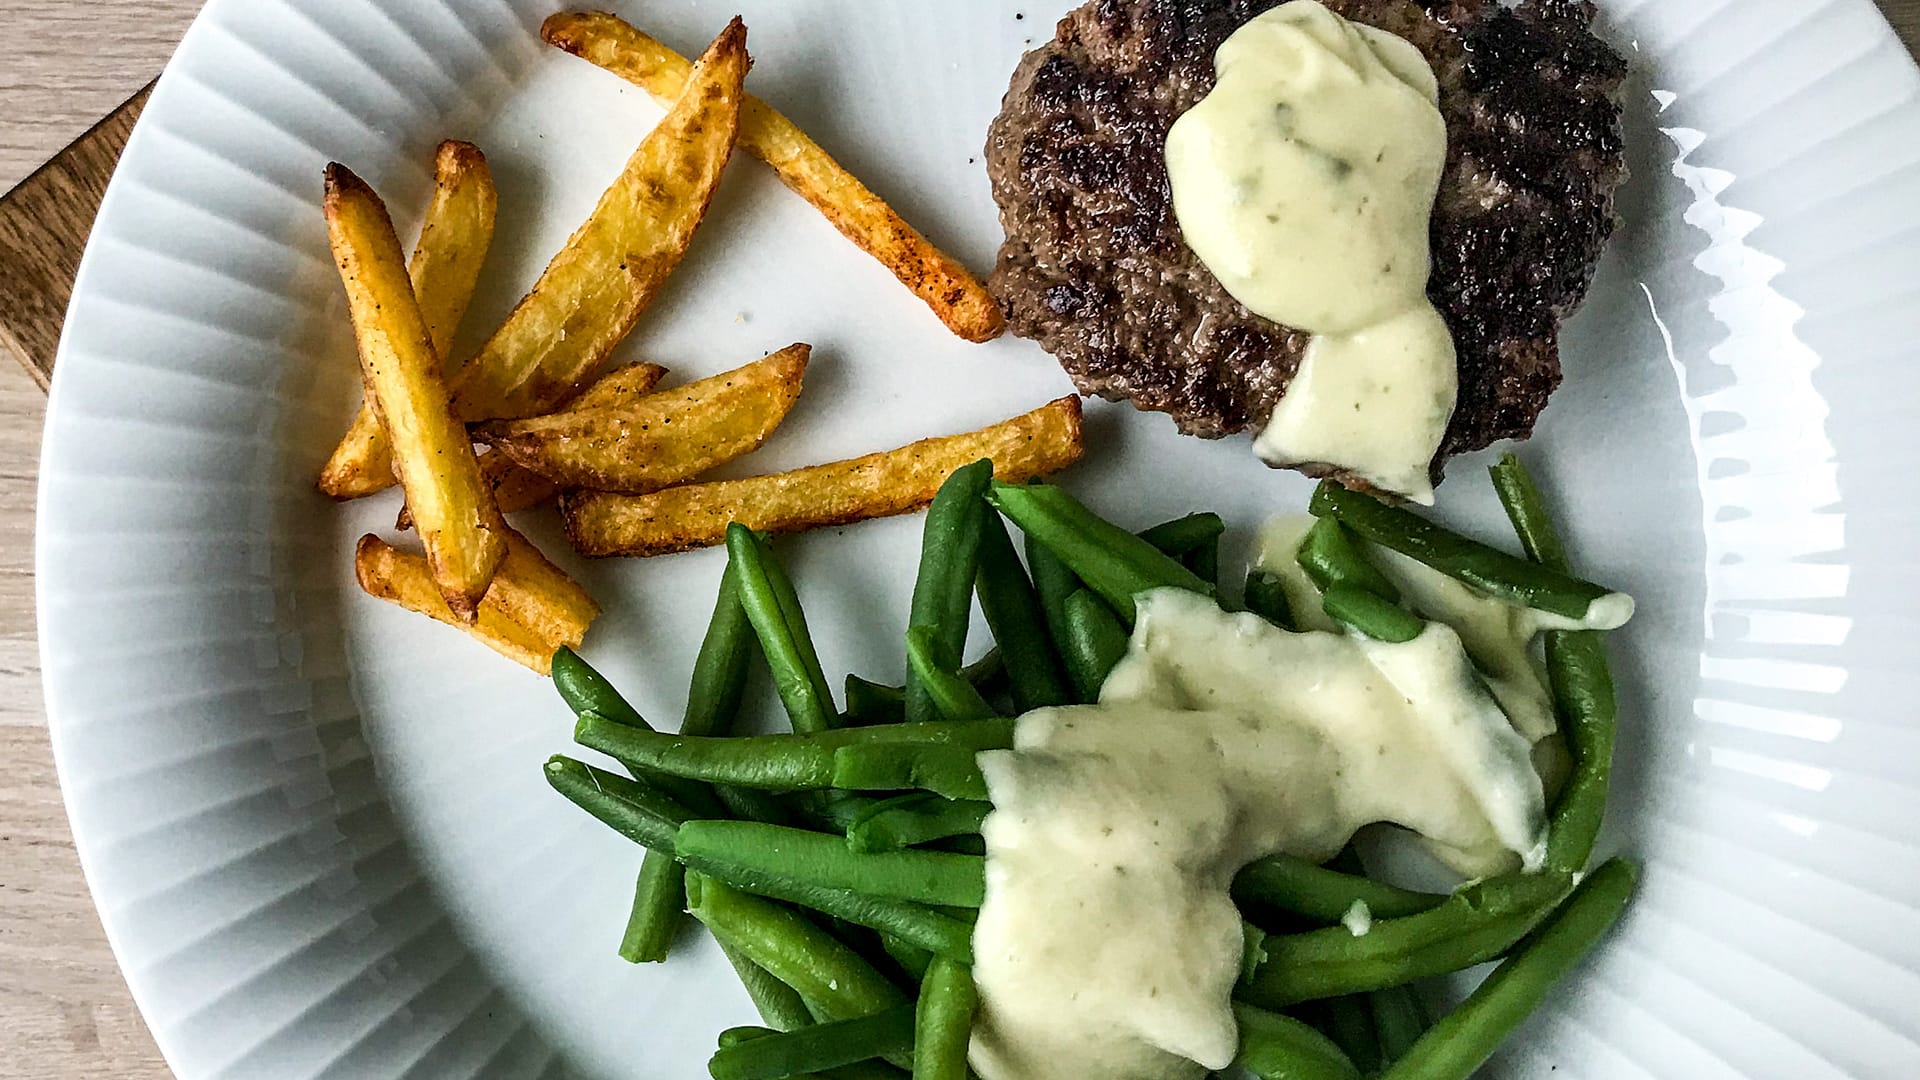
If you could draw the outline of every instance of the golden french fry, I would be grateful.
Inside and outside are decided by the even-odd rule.
[[[563,489],[557,483],[520,465],[504,454],[489,453],[481,458],[483,474],[493,490],[496,503],[503,514],[514,513],[542,505],[557,497]]]
[[[584,224],[578,228],[499,329],[461,369],[454,382],[454,409],[463,420],[516,419],[548,412],[572,395],[627,335],[683,255],[708,206],[735,141],[743,96],[742,81],[750,65],[744,24],[736,17],[707,50],[665,118],[642,142]]]
[[[492,238],[498,196],[484,155],[473,144],[451,140],[441,143],[435,159],[435,188],[408,269],[414,292],[438,355],[445,359],[469,303]],[[318,485],[323,493],[338,499],[358,498],[383,490],[395,483],[390,443],[370,405],[364,404],[322,471]]]
[[[591,596],[520,534],[509,527],[507,534],[509,552],[482,606],[495,608],[519,625],[536,632],[549,646],[548,655],[560,645],[578,647],[591,623],[602,610]]]
[[[601,376],[564,406],[569,411],[574,411],[625,406],[654,392],[668,370],[657,364],[637,363],[618,368]]]
[[[362,536],[355,550],[355,568],[360,587],[369,594],[461,628],[493,649],[543,674],[549,673],[552,654],[562,645],[577,648],[600,609],[590,596],[521,536],[509,532],[510,553],[472,623],[461,622],[439,594],[424,556],[399,551],[373,535]]]
[[[815,207],[835,227],[916,293],[955,334],[979,343],[1000,335],[1005,317],[983,284],[957,260],[939,250],[781,113],[750,95],[743,106],[739,138],[742,147],[774,168],[783,183]],[[544,21],[541,34],[548,43],[632,82],[663,103],[679,97],[691,74],[686,58],[617,17],[606,12],[557,13]]]
[[[367,396],[392,443],[395,465],[440,591],[454,614],[471,621],[506,552],[505,525],[484,482],[465,427],[452,414],[440,364],[406,270],[402,252],[385,207],[369,186],[336,162],[326,167],[324,206],[332,248],[349,301]]]
[[[681,387],[633,399],[629,404],[575,410],[517,421],[502,421],[479,425],[473,432],[478,442],[563,486],[638,494],[680,483],[758,448],[783,420],[799,396],[811,346],[796,344],[746,366]]]
[[[480,457],[482,475],[493,492],[495,503],[502,514],[514,513],[541,505],[556,497],[562,489],[561,485],[519,465],[506,455],[489,453]],[[621,367],[603,376],[570,403],[571,410],[620,405],[651,393],[668,371],[660,365],[641,363]],[[402,531],[412,529],[412,516],[403,504],[395,526]]]
[[[969,433],[923,440],[895,450],[779,474],[678,486],[639,496],[583,491],[563,496],[562,507],[569,538],[579,552],[593,557],[664,554],[721,543],[731,521],[769,532],[793,532],[908,512],[927,505],[951,471],[982,458],[993,459],[996,477],[1017,483],[1062,469],[1080,459],[1084,450],[1079,398],[1065,397],[1024,415]]]
[[[425,556],[400,552],[371,534],[361,537],[355,552],[355,573],[361,588],[368,594],[460,628],[498,652],[542,674],[548,674],[554,649],[543,636],[509,618],[497,605],[483,602],[471,623],[460,620],[445,603],[433,581]]]

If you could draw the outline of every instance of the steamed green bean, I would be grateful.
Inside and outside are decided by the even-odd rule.
[[[987,499],[1029,536],[1044,544],[1130,623],[1134,616],[1136,595],[1157,588],[1174,587],[1212,596],[1216,588],[1176,560],[1130,532],[1098,517],[1061,489],[1050,485],[1017,485],[995,482]]]
[[[926,513],[920,562],[912,597],[908,625],[909,633],[919,630],[937,668],[955,672],[961,664],[971,614],[973,593],[986,516],[990,513],[982,498],[992,480],[992,461],[983,459],[954,471],[940,487]],[[910,667],[906,687],[906,717],[909,722],[934,720],[939,714],[933,694]]]

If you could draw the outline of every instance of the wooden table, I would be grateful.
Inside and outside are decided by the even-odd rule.
[[[0,761],[7,765],[0,779],[0,1078],[100,1077],[127,1080],[169,1075],[125,989],[81,878],[52,769],[41,703],[33,604],[32,549],[34,485],[44,398],[33,382],[9,360],[0,360]],[[0,81],[0,192],[17,183],[154,76],[198,7],[198,0],[0,0],[0,40],[7,43],[5,78]],[[1880,0],[1911,48],[1920,40],[1920,0]]]

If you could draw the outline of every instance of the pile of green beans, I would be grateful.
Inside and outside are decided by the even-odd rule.
[[[546,763],[548,784],[595,818],[645,848],[619,955],[632,962],[664,962],[688,914],[716,939],[766,1026],[728,1029],[708,1065],[715,1080],[968,1080],[968,1043],[979,1000],[971,972],[973,920],[988,891],[981,832],[992,809],[976,754],[1013,745],[1016,716],[1039,707],[1092,703],[1127,650],[1139,593],[1171,587],[1217,597],[1222,519],[1195,513],[1135,533],[1101,519],[1057,486],[1001,484],[985,460],[955,471],[930,505],[904,643],[904,680],[893,685],[846,676],[844,708],[836,706],[796,588],[767,539],[737,524],[727,530],[727,561],[677,733],[659,732],[583,658],[563,647],[553,658],[554,684],[576,718],[575,741],[620,763],[625,776],[563,755]],[[1614,742],[1615,698],[1600,633],[1552,632],[1545,646],[1551,687],[1573,751],[1573,777],[1552,808],[1545,870],[1471,882],[1448,894],[1416,892],[1369,877],[1351,850],[1324,866],[1281,854],[1257,860],[1238,873],[1230,891],[1246,922],[1246,956],[1234,1006],[1241,1030],[1240,1066],[1264,1080],[1466,1080],[1623,913],[1638,873],[1617,859],[1586,875],[1604,812]],[[1365,553],[1370,542],[1404,553],[1495,597],[1576,617],[1605,590],[1573,576],[1538,489],[1511,455],[1494,468],[1494,482],[1528,557],[1519,560],[1371,498],[1323,485],[1312,501],[1317,520],[1298,553],[1328,615],[1349,632],[1385,642],[1412,641],[1427,625]],[[791,731],[750,736],[734,733],[757,656],[768,671]],[[1504,960],[1480,989],[1435,1023],[1415,985],[1492,960]],[[1237,607],[1290,631],[1296,624],[1280,577],[1255,567]],[[995,642],[979,663],[962,666],[968,622],[977,601]],[[1358,910],[1371,921],[1360,936],[1343,925]],[[1025,534],[1025,565],[1007,525]]]

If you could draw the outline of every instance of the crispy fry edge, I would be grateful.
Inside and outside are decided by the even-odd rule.
[[[478,605],[506,553],[505,524],[493,502],[464,427],[453,418],[439,360],[405,270],[405,262],[386,207],[372,188],[346,167],[334,161],[325,169],[323,206],[334,256],[349,298],[367,398],[388,434],[398,472],[416,510],[415,518],[434,576],[452,611],[468,623],[477,618]],[[387,400],[379,384],[384,377],[406,402],[401,414],[418,425],[396,439],[392,414],[397,402]],[[427,505],[448,511],[437,520],[420,521],[418,493],[431,488],[441,495]]]
[[[954,257],[937,247],[788,118],[758,98],[749,96],[742,117],[741,143],[773,168],[783,183],[822,213],[844,236],[883,265],[924,302],[953,333],[975,344],[992,340],[1004,332],[1005,315],[982,281]],[[548,44],[628,79],[659,100],[670,100],[669,81],[682,82],[681,72],[663,70],[662,60],[684,68],[687,59],[613,14],[603,12],[559,12],[545,19],[540,34]],[[773,161],[772,146],[785,146],[784,162]]]
[[[436,150],[434,192],[423,218],[421,233],[408,267],[423,314],[436,310],[446,316],[444,327],[429,318],[429,328],[444,364],[455,333],[472,297],[472,290],[491,244],[497,208],[497,193],[485,155],[476,145],[456,140],[445,140]],[[324,495],[343,501],[369,496],[395,484],[390,442],[371,406],[363,400],[358,412],[320,472],[318,486]],[[437,275],[423,282],[416,272],[426,263],[435,261],[436,245],[446,244],[466,253],[471,263],[471,274]],[[419,294],[447,286],[458,290],[459,294],[419,300]],[[466,201],[472,200],[480,212],[476,218],[467,215]],[[476,224],[480,227],[470,231],[463,227]]]
[[[996,460],[996,476],[1003,480],[1020,481],[1069,467],[1085,455],[1083,411],[1079,397],[1068,395],[1017,416],[973,431],[931,437],[888,450],[759,477],[711,482],[712,486],[749,484],[767,479],[844,466],[870,458],[910,454],[935,441],[989,437],[1021,424],[1043,429],[1027,434],[1029,444],[1043,432],[1048,422],[1064,425],[1058,436],[1059,454],[1049,455],[1049,464],[1008,471]],[[585,533],[582,514],[597,500],[655,500],[707,484],[687,484],[640,496],[588,491],[569,492],[561,496],[562,516],[568,539],[577,552],[592,558],[660,556],[720,544],[724,529],[662,529],[655,541],[637,546],[612,545]],[[780,532],[804,532],[913,512],[926,507],[938,485],[935,481],[900,501],[875,508],[873,502],[841,512],[817,514],[798,525],[780,528]]]

